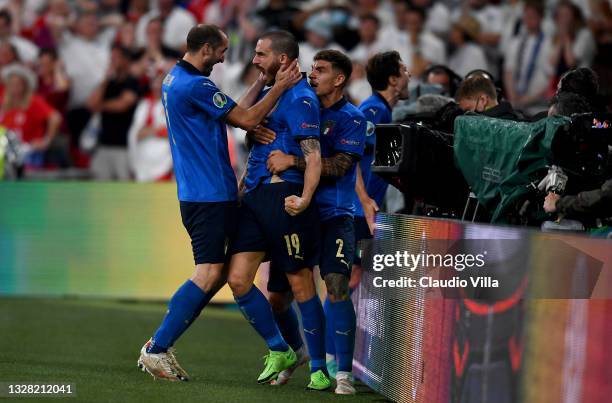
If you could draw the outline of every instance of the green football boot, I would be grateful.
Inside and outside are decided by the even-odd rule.
[[[329,378],[322,370],[319,370],[310,374],[310,382],[307,387],[307,388],[311,390],[322,391],[327,389],[331,387],[331,382]]]
[[[268,383],[277,378],[280,372],[291,367],[298,361],[295,353],[290,347],[288,351],[282,352],[270,350],[269,354],[264,357],[265,367],[263,371],[259,376],[257,382],[260,383]]]

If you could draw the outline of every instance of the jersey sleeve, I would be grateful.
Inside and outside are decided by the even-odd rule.
[[[193,83],[191,101],[195,107],[201,110],[213,119],[216,120],[223,119],[236,105],[235,101],[226,95],[211,82],[207,80],[200,80]]]
[[[291,136],[297,141],[298,141],[310,138],[320,138],[320,110],[318,101],[309,98],[303,97],[292,102],[288,109],[287,122]]]
[[[375,126],[380,120],[384,111],[380,110],[381,109],[372,106],[361,109],[361,110],[365,117],[366,123],[366,135],[365,142],[367,147],[374,147],[375,143]]]
[[[364,153],[367,126],[367,122],[363,115],[359,114],[360,115],[348,115],[343,121],[339,131],[337,132],[334,146],[335,152],[343,152],[358,158],[362,157]]]

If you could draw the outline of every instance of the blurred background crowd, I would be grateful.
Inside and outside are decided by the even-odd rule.
[[[561,76],[572,68],[589,67],[599,75],[598,105],[609,105],[612,91],[612,0],[443,0],[176,0],[0,0],[0,130],[12,131],[26,145],[25,176],[60,178],[74,177],[104,180],[171,181],[172,164],[160,95],[161,82],[167,70],[183,55],[187,31],[198,22],[218,24],[231,39],[225,63],[215,66],[211,79],[232,98],[238,98],[259,73],[250,63],[257,38],[264,31],[275,28],[291,31],[300,40],[300,66],[309,72],[314,54],[324,48],[344,50],[355,64],[347,96],[357,105],[371,94],[364,67],[369,57],[380,51],[397,50],[411,72],[411,99],[403,107],[409,112],[418,96],[431,91],[452,98],[464,77],[475,69],[485,70],[496,84],[498,94],[527,120],[546,110]],[[228,127],[231,155],[237,173],[241,170],[245,160],[244,132]]]

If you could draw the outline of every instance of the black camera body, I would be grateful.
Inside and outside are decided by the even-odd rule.
[[[461,209],[469,192],[468,187],[460,171],[455,167],[454,160],[452,135],[445,133],[431,130],[420,122],[406,122],[398,124],[381,124],[376,126],[376,137],[375,156],[372,171],[397,188],[409,198],[423,201],[427,204],[443,208]]]

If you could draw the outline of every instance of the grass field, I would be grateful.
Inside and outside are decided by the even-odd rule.
[[[152,377],[137,370],[136,362],[140,348],[159,323],[166,308],[161,304],[135,303],[78,299],[23,299],[1,298],[0,303],[0,381],[17,381],[70,382],[76,384],[77,397],[68,401],[99,402],[127,402],[131,401],[154,402],[274,402],[287,401],[292,402],[341,401],[362,402],[383,401],[383,398],[362,385],[358,387],[359,394],[353,397],[337,396],[330,392],[313,392],[303,389],[307,382],[307,371],[302,367],[289,384],[283,387],[259,385],[255,381],[263,365],[262,357],[266,351],[263,343],[237,310],[208,307],[203,314],[176,344],[179,362],[191,375],[191,381],[186,383],[155,382]]]

